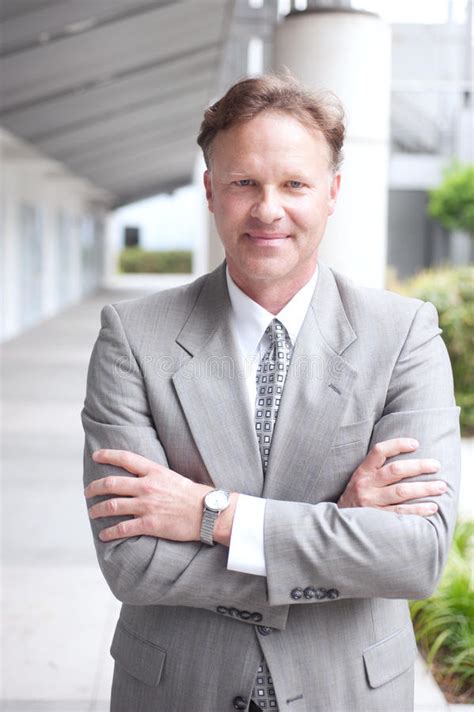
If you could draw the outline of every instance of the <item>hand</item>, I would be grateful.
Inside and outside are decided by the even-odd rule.
[[[436,473],[440,468],[440,462],[432,459],[419,459],[401,460],[385,464],[386,459],[407,452],[413,452],[418,446],[418,441],[406,438],[398,438],[377,443],[353,474],[347,486],[337,503],[340,508],[361,507],[371,507],[395,512],[399,514],[415,514],[429,517],[439,509],[435,503],[408,503],[413,499],[438,496],[448,490],[446,483],[440,480],[426,482],[401,482],[406,478],[422,474]]]
[[[120,495],[100,502],[89,508],[89,515],[91,519],[103,517],[132,515],[136,518],[122,521],[114,526],[102,530],[99,535],[101,541],[107,541],[134,536],[147,535],[177,541],[199,541],[203,506],[203,497],[213,488],[196,483],[165,467],[132,452],[119,450],[99,450],[93,453],[93,460],[98,463],[114,465],[127,471],[137,477],[109,476],[92,482],[85,490],[86,498],[101,496]]]

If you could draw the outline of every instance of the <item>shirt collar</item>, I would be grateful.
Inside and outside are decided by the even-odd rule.
[[[308,282],[299,290],[277,315],[273,315],[243,292],[235,283],[229,273],[228,267],[226,264],[226,277],[228,290],[231,303],[234,326],[244,354],[253,355],[257,352],[258,347],[266,328],[273,318],[278,318],[286,328],[294,345],[310,304],[316,286],[318,275],[318,266]]]

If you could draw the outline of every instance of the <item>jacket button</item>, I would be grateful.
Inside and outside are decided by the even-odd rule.
[[[303,589],[299,587],[296,588],[295,588],[291,591],[290,595],[293,600],[298,600],[302,598],[303,594]]]
[[[257,626],[257,630],[262,636],[266,636],[272,633],[272,628],[267,626],[259,626],[261,625]]]
[[[226,607],[222,606],[218,606],[216,610],[217,610],[218,613],[225,615],[229,613],[228,609]]]
[[[238,696],[233,699],[233,703],[234,709],[239,710],[246,710],[247,708],[248,701],[245,697]]]
[[[316,591],[314,587],[311,586],[304,589],[304,597],[307,599],[311,599],[315,597]]]
[[[261,614],[257,612],[253,612],[251,615],[251,619],[257,623],[261,621],[263,617],[262,614]]]
[[[324,598],[327,596],[327,592],[325,588],[317,588],[315,591],[315,598],[319,600],[325,599]]]
[[[329,589],[327,592],[327,598],[331,600],[337,599],[339,597],[339,593],[338,589]]]
[[[251,614],[249,611],[245,611],[245,610],[240,612],[240,618],[243,620],[248,620],[251,618]]]
[[[240,611],[237,609],[233,607],[228,609],[228,614],[234,617],[239,617],[240,615]]]

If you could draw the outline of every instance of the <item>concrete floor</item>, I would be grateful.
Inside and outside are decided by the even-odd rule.
[[[8,712],[103,712],[107,709],[112,670],[112,662],[108,651],[119,606],[101,576],[95,557],[82,491],[82,450],[83,436],[80,420],[88,360],[99,326],[99,312],[102,304],[133,296],[122,291],[108,291],[88,299],[3,345],[3,499],[2,503],[3,595],[3,709]],[[448,707],[420,660],[417,667],[417,712],[446,712]]]

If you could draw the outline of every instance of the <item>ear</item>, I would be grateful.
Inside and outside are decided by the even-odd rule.
[[[211,175],[209,171],[210,170],[206,170],[203,175],[203,179],[205,188],[206,198],[208,206],[209,211],[213,213],[213,199],[211,179]]]
[[[329,194],[328,207],[328,215],[332,215],[334,213],[339,192],[340,188],[341,180],[341,173],[336,173],[331,181]]]

